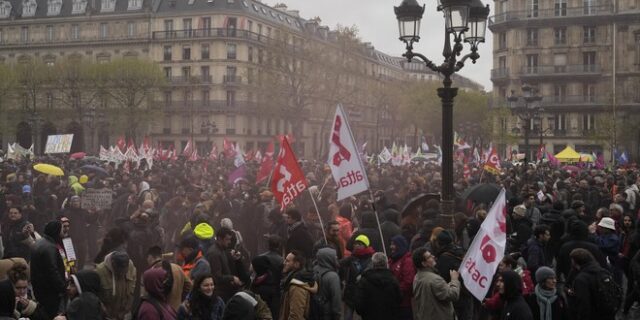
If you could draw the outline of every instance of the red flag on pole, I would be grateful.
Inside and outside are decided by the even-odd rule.
[[[281,211],[287,206],[306,189],[308,185],[304,175],[297,162],[297,160],[285,136],[281,141],[280,151],[278,155],[270,185],[271,190],[278,201],[281,205]]]
[[[116,144],[116,145],[120,150],[121,152],[125,152],[126,150],[126,143],[125,138],[124,136],[120,136],[117,141]]]
[[[214,141],[214,143],[212,143],[212,148],[209,155],[209,160],[216,161],[218,158],[218,153],[217,146]]]
[[[492,147],[486,162],[484,165],[484,169],[489,172],[495,175],[499,174],[501,169],[500,160],[498,155],[496,149]]]
[[[227,138],[224,138],[223,141],[223,151],[226,158],[230,159],[235,157],[236,155],[236,149],[233,143],[227,140]]]

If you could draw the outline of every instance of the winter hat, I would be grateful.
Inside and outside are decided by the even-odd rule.
[[[24,185],[22,188],[22,192],[25,193],[31,193],[31,186],[29,185]]]
[[[355,239],[356,242],[360,242],[366,246],[367,247],[371,246],[370,245],[370,241],[368,237],[366,235],[362,234],[358,236]]]
[[[536,283],[541,283],[545,281],[549,278],[556,277],[556,276],[555,272],[551,268],[544,266],[539,268],[538,268],[535,274]]]
[[[454,239],[453,235],[450,231],[446,230],[441,231],[436,238],[438,245],[442,246],[446,246],[452,243]]]
[[[608,217],[603,217],[598,224],[598,226],[615,231],[616,230],[615,223],[613,219]]]
[[[194,229],[194,234],[198,239],[203,240],[207,240],[212,238],[215,234],[213,227],[206,223],[199,223]]]
[[[395,235],[391,240],[391,241],[396,247],[396,254],[395,254],[391,257],[395,259],[403,256],[408,252],[409,248],[409,244],[404,236],[400,235]]]
[[[111,262],[115,273],[120,274],[124,273],[127,269],[129,265],[129,257],[127,253],[123,251],[114,251],[111,255]]]
[[[526,208],[523,204],[515,206],[513,210],[513,214],[518,216],[520,217],[524,217],[526,214]]]
[[[227,228],[231,230],[233,230],[233,223],[231,219],[227,218],[223,218],[220,223],[221,225],[221,227]]]

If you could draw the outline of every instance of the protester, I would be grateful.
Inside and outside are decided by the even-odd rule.
[[[71,301],[67,307],[66,312],[66,318],[69,320],[100,320],[105,319],[105,315],[103,306],[98,296],[101,289],[100,277],[95,271],[83,270],[71,276],[73,282],[77,291],[78,296]]]
[[[406,312],[401,312],[401,304],[403,301],[403,297],[401,293],[401,288],[393,273],[389,270],[387,258],[383,253],[377,252],[372,257],[372,268],[364,272],[358,281],[355,308],[358,314],[361,315],[363,320],[374,320],[378,319],[383,320],[412,319],[410,305],[408,317]]]
[[[297,250],[303,253],[306,259],[311,259],[313,256],[313,247],[314,243],[310,233],[302,220],[300,212],[295,209],[289,209],[284,216],[288,226],[288,235],[285,248],[287,252]]]
[[[389,265],[388,267],[398,282],[402,300],[401,301],[398,312],[398,320],[410,320],[413,318],[411,305],[411,301],[413,294],[413,281],[416,273],[412,258],[411,253],[408,249],[407,241],[403,236],[397,235],[391,239]]]
[[[177,320],[221,320],[225,306],[224,302],[216,293],[214,279],[210,274],[201,274],[196,277],[193,284],[193,290],[182,305],[180,305],[177,314]]]
[[[340,261],[340,277],[344,283],[343,301],[346,305],[345,310],[345,317],[350,320],[355,309],[355,302],[357,285],[357,281],[363,272],[371,267],[371,257],[376,251],[372,248],[368,236],[361,234],[356,236],[353,246],[353,250],[352,255]]]
[[[310,299],[311,295],[317,293],[318,287],[314,279],[313,273],[305,269],[306,259],[303,253],[299,251],[293,251],[288,253],[284,261],[283,273],[285,274],[282,287],[282,300],[280,310],[280,320],[300,320],[305,319],[309,316]]]
[[[163,259],[162,254],[162,250],[160,246],[152,246],[147,252],[147,264],[149,268],[161,268],[167,272],[167,285],[170,285],[170,290],[166,293],[167,297],[167,302],[171,305],[174,310],[178,310],[184,297],[190,292],[192,285],[190,280],[182,271],[181,267]]]
[[[577,274],[568,290],[568,300],[570,313],[573,319],[596,320],[596,319],[609,320],[613,320],[616,314],[604,312],[598,308],[600,298],[598,291],[598,275],[607,271],[600,267],[590,252],[584,249],[579,248],[571,251],[570,256],[572,264]]]
[[[193,280],[200,275],[205,274],[211,274],[211,268],[209,262],[203,257],[203,253],[199,246],[196,238],[191,236],[185,238],[180,242],[178,252],[180,256],[179,258],[182,262],[182,270],[186,277]]]
[[[137,312],[137,319],[144,320],[155,320],[159,319],[166,320],[176,320],[176,312],[168,303],[166,299],[166,291],[164,284],[167,276],[167,272],[161,268],[152,268],[144,272],[142,281],[147,295],[142,298],[140,306]]]
[[[60,252],[63,250],[61,241],[62,231],[62,224],[58,221],[51,221],[44,227],[44,237],[36,245],[31,257],[30,271],[35,299],[39,302],[48,318],[52,318],[63,313],[62,306],[62,299],[65,292],[66,283],[65,266]]]
[[[338,275],[338,262],[336,252],[333,248],[321,248],[317,253],[313,269],[318,286],[318,291],[315,298],[323,302],[320,310],[313,310],[320,313],[315,317],[325,320],[338,320],[342,319],[342,293],[340,279]]]
[[[106,313],[108,318],[120,320],[124,319],[127,314],[131,312],[133,305],[135,284],[137,280],[136,275],[136,269],[126,252],[118,251],[114,251],[106,256],[103,262],[97,265],[96,270],[100,278],[101,289],[99,297],[106,309]]]
[[[544,266],[537,269],[535,276],[537,285],[536,283],[534,294],[530,295],[526,298],[532,313],[533,319],[548,320],[569,320],[568,306],[562,293],[557,290],[557,280],[554,270],[548,267]]]
[[[7,276],[13,286],[16,296],[16,313],[18,313],[20,318],[28,318],[32,320],[46,320],[47,316],[44,310],[35,300],[30,289],[28,265],[22,263],[15,263],[8,272]]]
[[[534,320],[531,310],[522,296],[522,280],[518,274],[514,271],[505,271],[500,274],[497,282],[497,286],[502,299],[504,302],[500,318],[502,320]]]
[[[412,257],[413,262],[416,269],[416,275],[413,286],[413,311],[415,319],[423,319],[446,320],[453,319],[455,315],[453,304],[454,301],[458,300],[460,290],[459,273],[455,270],[449,270],[451,281],[448,283],[438,274],[435,268],[436,264],[436,257],[425,248],[418,248],[413,252]]]

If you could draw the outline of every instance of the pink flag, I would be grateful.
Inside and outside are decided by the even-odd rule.
[[[478,300],[482,301],[486,296],[499,263],[503,259],[506,243],[506,203],[505,190],[502,189],[472,242],[463,260],[459,270],[461,277],[464,281],[464,285]]]
[[[558,159],[554,157],[551,153],[547,152],[546,154],[547,156],[548,162],[549,160],[550,165],[557,167],[561,164],[560,163]]]
[[[212,148],[209,155],[209,160],[216,161],[218,158],[218,153],[217,146],[214,141],[214,143],[212,143]]]

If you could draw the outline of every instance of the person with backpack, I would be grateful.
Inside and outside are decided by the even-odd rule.
[[[353,251],[352,255],[344,259],[340,263],[340,278],[345,282],[344,286],[343,300],[346,305],[345,310],[345,320],[350,320],[352,319],[355,306],[355,296],[357,279],[364,271],[370,268],[371,264],[371,258],[375,251],[370,242],[369,238],[365,234],[360,234],[355,238],[353,246]]]
[[[284,261],[283,271],[284,277],[282,284],[282,295],[279,318],[281,320],[300,320],[307,319],[310,313],[310,299],[311,295],[317,293],[317,285],[312,273],[305,268],[306,264],[306,258],[302,252],[295,250],[288,253]]]
[[[202,274],[197,277],[194,282],[194,288],[185,301],[179,308],[177,314],[177,320],[193,320],[197,319],[202,320],[221,320],[225,308],[225,304],[221,298],[215,293],[215,286],[213,276],[209,274]]]
[[[590,252],[584,249],[575,249],[570,253],[571,263],[577,273],[567,293],[572,319],[579,320],[614,320],[616,311],[617,311],[622,301],[622,290],[615,282],[610,272],[600,267]]]
[[[138,308],[135,308],[132,314],[133,319],[138,320],[176,320],[176,312],[167,301],[166,293],[169,288],[165,287],[167,272],[161,268],[151,268],[144,272],[142,277],[144,288],[148,295],[142,297]]]
[[[160,246],[152,246],[147,252],[147,257],[146,257],[149,268],[162,268],[167,272],[168,278],[167,285],[169,285],[171,289],[167,293],[167,299],[170,305],[176,310],[180,307],[183,297],[191,290],[192,284],[191,280],[183,273],[181,267],[163,259],[162,255],[162,250]]]
[[[319,286],[318,292],[311,297],[311,307],[310,318],[320,320],[337,320],[342,319],[342,308],[340,278],[337,273],[338,262],[336,250],[332,248],[322,248],[317,251],[315,264],[313,269],[316,280]]]

